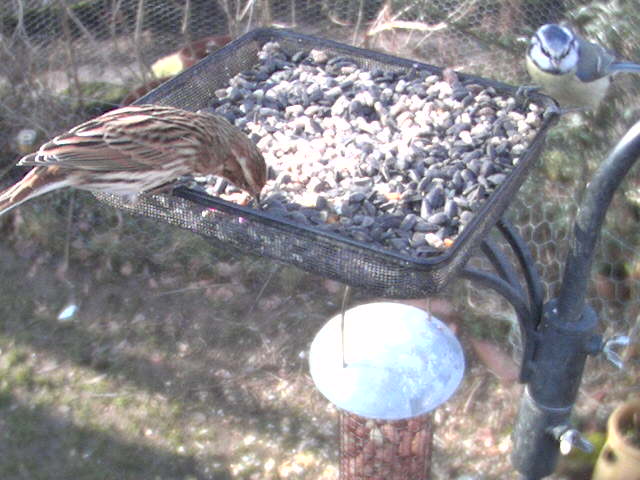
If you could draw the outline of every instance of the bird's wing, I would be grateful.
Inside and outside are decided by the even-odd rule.
[[[611,73],[611,66],[615,60],[614,54],[598,44],[589,42],[579,37],[579,51],[580,59],[576,73],[576,77],[585,82],[589,82],[597,80],[610,74]]]
[[[175,160],[178,154],[196,153],[197,145],[190,145],[189,138],[183,124],[177,124],[169,119],[156,115],[150,110],[129,108],[114,111],[80,125],[44,144],[36,153],[23,158],[18,164],[39,166],[56,165],[65,168],[74,168],[97,171],[125,170],[143,170]],[[180,139],[181,149],[179,152],[175,142]]]

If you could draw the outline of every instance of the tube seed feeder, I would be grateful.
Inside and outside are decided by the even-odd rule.
[[[446,401],[458,387],[464,373],[464,360],[461,345],[444,323],[421,309],[399,303],[382,302],[360,305],[330,319],[312,341],[309,360],[311,376],[320,392],[340,409],[340,480],[387,478],[425,480],[429,478],[433,428],[430,412]]]

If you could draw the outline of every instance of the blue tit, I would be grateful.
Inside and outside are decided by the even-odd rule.
[[[562,25],[546,24],[539,28],[531,40],[527,53],[526,67],[535,85],[541,88],[543,92],[557,100],[560,106],[596,109],[606,94],[611,82],[612,76],[620,72],[633,72],[640,73],[640,65],[633,63],[616,61],[615,55],[600,45],[589,42]]]

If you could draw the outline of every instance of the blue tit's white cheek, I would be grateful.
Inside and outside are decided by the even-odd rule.
[[[534,44],[530,51],[530,56],[533,62],[541,69],[545,71],[551,71],[555,69],[552,65],[550,60],[548,56],[543,53],[542,50],[538,44]]]

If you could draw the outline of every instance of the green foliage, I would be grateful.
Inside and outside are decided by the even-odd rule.
[[[574,449],[566,456],[562,456],[559,463],[559,470],[570,478],[589,478],[600,452],[606,440],[606,436],[604,432],[595,431],[586,434],[585,437],[594,447],[593,451],[589,454],[578,449]]]
[[[67,97],[70,101],[70,108],[77,110],[84,110],[89,117],[99,115],[118,106],[129,90],[126,86],[96,81],[94,82],[84,82],[79,85],[80,91],[75,87],[69,87],[62,92],[62,97]]]

